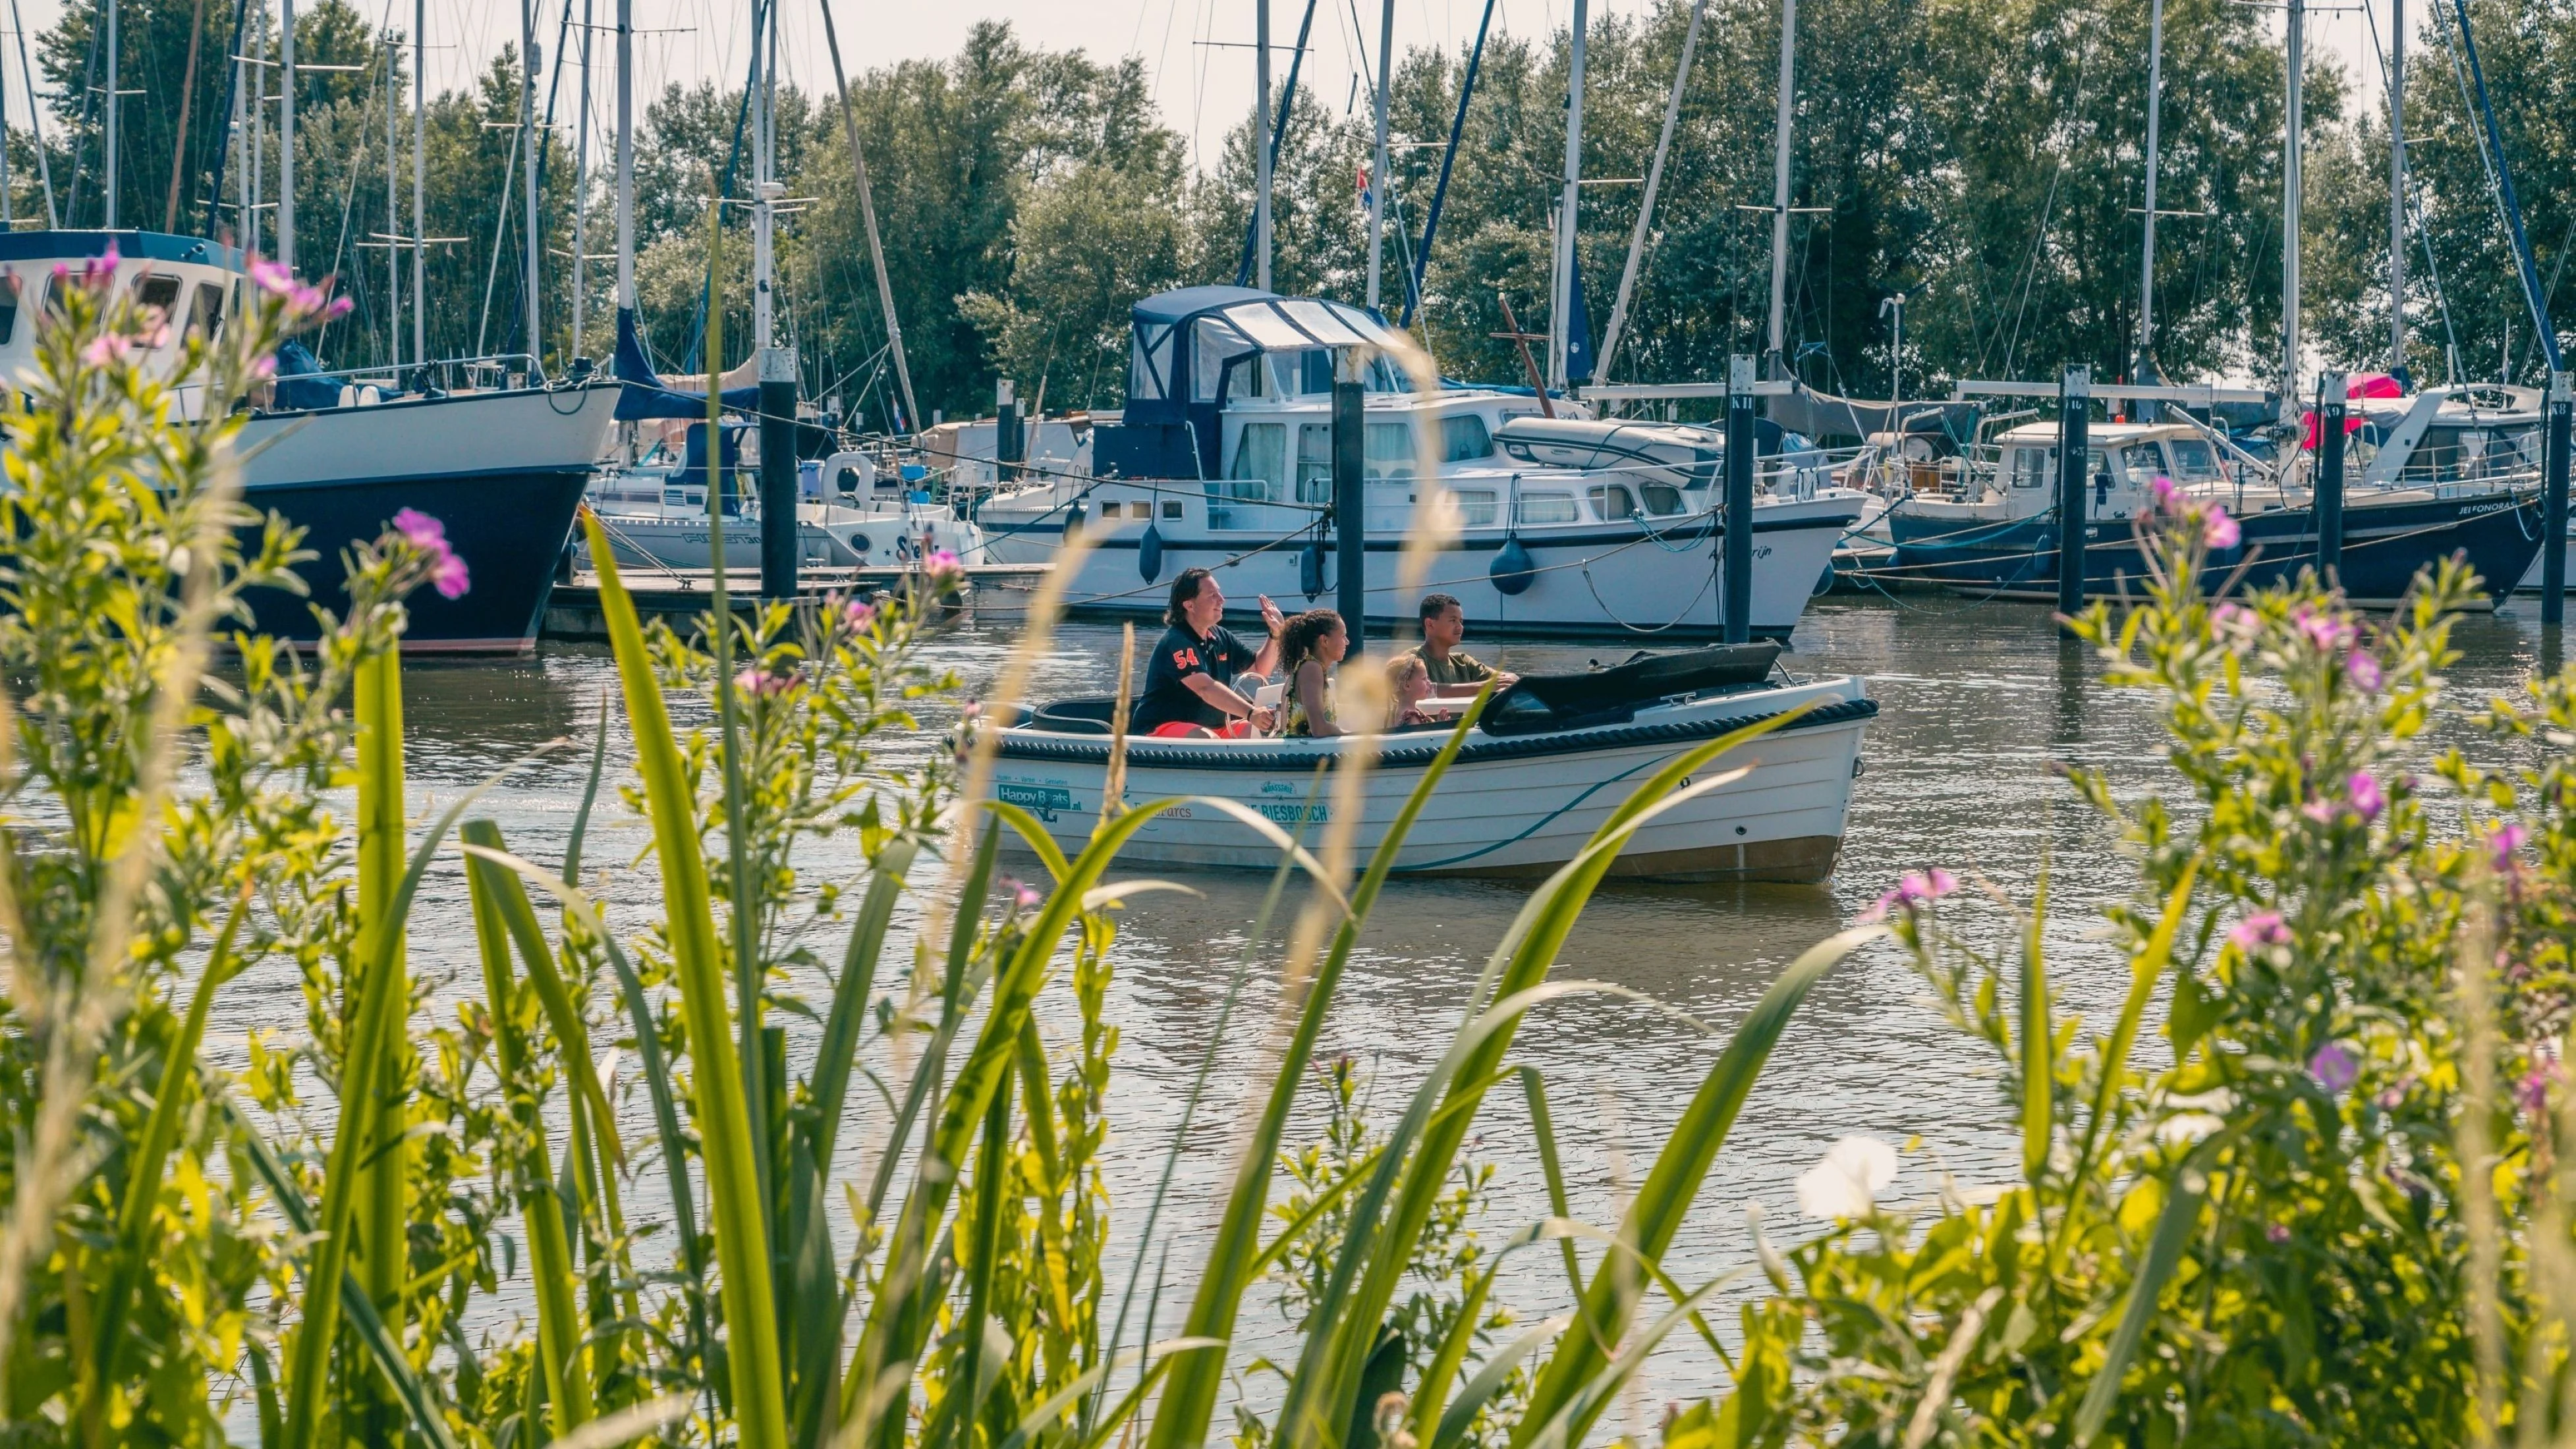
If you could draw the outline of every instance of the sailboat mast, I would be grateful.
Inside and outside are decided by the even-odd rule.
[[[106,88],[105,139],[105,229],[113,231],[118,228],[119,157],[119,113],[121,109],[119,90],[119,0],[105,0]]]
[[[246,161],[240,172],[240,211],[244,249],[253,255],[260,251],[262,197],[265,166],[265,134],[269,76],[267,7],[263,4],[255,8],[256,36],[246,67],[253,79],[244,138]]]
[[[2155,234],[2158,217],[2158,171],[2160,156],[2160,82],[2163,0],[2151,0],[2150,45],[2147,105],[2140,315],[2137,356],[2132,371],[2132,380],[2146,383],[2152,370]]]
[[[570,314],[571,340],[565,356],[580,356],[584,331],[587,170],[590,98],[592,94],[592,41],[594,8],[591,0],[583,0],[579,69],[580,84],[576,128],[573,231],[571,263]]]
[[[295,261],[295,0],[281,0],[279,71],[280,84],[279,191],[276,203],[277,261],[291,272]]]
[[[415,0],[412,191],[412,229],[413,363],[426,365],[425,250],[425,0]]]
[[[1586,0],[1574,0],[1571,18],[1565,160],[1558,217],[1551,299],[1549,377],[1550,386],[1564,387],[1567,377],[1581,165],[1582,125],[1588,21]]]
[[[2284,197],[2282,295],[2283,344],[2280,405],[2283,424],[2295,424],[2299,416],[2300,294],[2300,234],[2304,18],[2305,0],[2286,0],[2286,101],[2284,151]]]
[[[617,0],[616,98],[618,135],[616,158],[616,306],[622,314],[631,312],[636,304],[634,269],[634,210],[632,54],[632,0]]]
[[[1375,104],[1375,145],[1370,194],[1366,303],[1372,310],[1378,307],[1380,300],[1384,228],[1391,178],[1389,174],[1389,100],[1394,0],[1382,0],[1382,16]],[[1579,12],[1583,0],[1576,0]]]
[[[2394,373],[2406,366],[2406,225],[2407,165],[2404,120],[2405,48],[2405,0],[2391,0],[2391,55],[2387,80],[2390,138],[2389,251],[2390,337],[2389,368]]]
[[[1256,95],[1252,138],[1256,161],[1255,231],[1256,235],[1256,286],[1264,292],[1271,289],[1273,163],[1269,144],[1271,95],[1270,0],[1256,0]]]
[[[1768,367],[1774,377],[1786,376],[1785,339],[1786,280],[1790,214],[1790,175],[1794,97],[1796,0],[1782,0],[1780,53],[1775,120],[1775,177],[1772,260],[1768,322]]]
[[[540,327],[541,237],[538,228],[538,198],[536,172],[539,143],[533,101],[535,71],[541,64],[535,30],[535,0],[522,0],[522,79],[519,117],[524,225],[523,335],[530,365],[530,381],[532,386],[542,374],[542,341]]]
[[[386,344],[391,366],[398,368],[402,361],[400,331],[402,313],[400,276],[401,256],[398,215],[398,143],[397,47],[389,28],[384,38],[384,103],[386,110],[386,246],[388,302]]]
[[[766,354],[774,344],[773,279],[774,255],[774,91],[776,0],[764,6],[754,1],[754,64],[759,73],[753,96],[755,175],[752,215],[754,248],[753,303],[754,349],[764,356],[764,381]]]

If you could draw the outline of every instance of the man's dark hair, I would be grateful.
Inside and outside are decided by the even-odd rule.
[[[1448,609],[1455,608],[1463,609],[1459,599],[1445,593],[1433,593],[1422,596],[1417,610],[1419,619],[1425,621],[1438,616]]]
[[[1196,599],[1204,582],[1213,577],[1212,570],[1204,567],[1192,567],[1184,570],[1175,578],[1163,618],[1167,625],[1180,626],[1185,622],[1184,606]]]

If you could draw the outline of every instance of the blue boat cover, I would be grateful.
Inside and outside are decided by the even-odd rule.
[[[277,375],[274,386],[276,408],[306,410],[334,408],[340,404],[341,385],[336,379],[324,376],[319,361],[301,341],[291,338],[281,344],[277,353]]]
[[[707,406],[706,393],[669,389],[662,384],[645,351],[632,308],[619,307],[611,375],[624,384],[615,414],[617,421],[704,418]],[[722,394],[721,405],[732,410],[757,411],[758,387],[730,389]]]

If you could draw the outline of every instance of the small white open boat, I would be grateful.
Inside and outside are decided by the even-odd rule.
[[[1587,674],[1529,677],[1496,695],[1403,843],[1394,869],[1415,875],[1543,876],[1578,853],[1610,812],[1659,767],[1701,742],[1805,705],[1805,713],[1711,763],[1711,772],[1747,767],[1749,774],[1660,814],[1636,833],[1611,874],[1651,880],[1819,882],[1830,875],[1842,841],[1863,731],[1878,707],[1855,677],[1799,681],[1775,674],[1776,644],[1682,650]],[[1129,805],[1185,795],[1230,799],[1318,845],[1334,799],[1329,769],[1355,739],[1130,739],[1125,802]],[[1032,812],[1068,852],[1080,848],[1095,828],[1109,757],[1109,700],[1073,700],[1022,713],[1001,734],[994,797]],[[1222,810],[1182,805],[1141,828],[1120,855],[1135,863],[1258,868],[1277,864],[1277,846]],[[1430,728],[1379,735],[1356,844],[1362,858],[1373,852],[1449,733]]]

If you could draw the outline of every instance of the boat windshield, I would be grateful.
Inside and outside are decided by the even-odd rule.
[[[2195,437],[2167,439],[2166,447],[2171,460],[2171,476],[2178,482],[2186,484],[2221,480],[2222,474],[2215,449],[2207,440]]]

